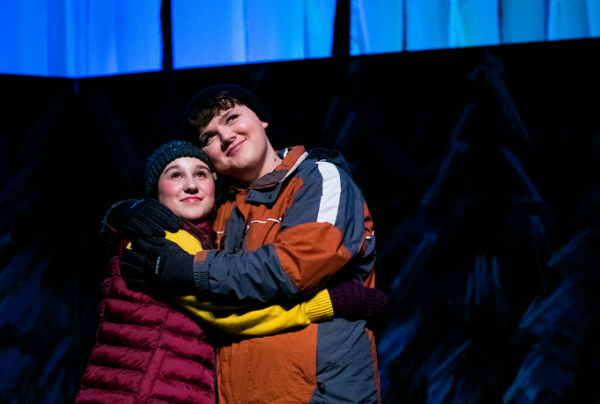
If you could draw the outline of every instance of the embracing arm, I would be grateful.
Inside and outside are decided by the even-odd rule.
[[[331,287],[327,290],[321,290],[313,296],[299,303],[291,305],[271,305],[267,307],[255,308],[256,304],[230,304],[220,305],[204,302],[195,295],[183,296],[169,293],[174,303],[186,309],[193,317],[197,317],[222,330],[232,333],[244,335],[266,335],[278,332],[289,328],[332,319],[335,316],[350,320],[363,319],[369,321],[373,321],[379,318],[385,311],[388,299],[386,294],[378,290],[364,287],[360,282],[348,281]],[[173,243],[188,253],[193,253],[201,250],[200,242],[185,231],[179,231],[175,233],[167,232],[165,243]],[[128,279],[128,285],[142,285],[147,281]],[[171,290],[181,290],[179,287]]]
[[[365,320],[369,323],[373,323],[383,318],[387,310],[388,296],[383,292],[374,288],[368,288],[357,282],[348,281],[319,292],[309,299],[289,308],[278,305],[272,305],[265,308],[248,311],[245,307],[221,306],[201,301],[194,295],[180,297],[172,296],[177,303],[191,314],[224,331],[236,334],[256,336],[272,334],[293,327],[330,320],[334,317],[350,320]]]
[[[360,320],[365,320],[369,323],[373,323],[383,318],[387,309],[388,295],[378,289],[366,287],[359,282],[347,281],[321,291],[310,298],[289,308],[284,305],[272,305],[261,309],[249,310],[247,306],[230,306],[218,305],[200,301],[196,295],[184,296],[171,296],[176,303],[187,310],[192,316],[197,317],[214,326],[226,332],[243,335],[256,336],[272,334],[293,327],[302,326],[335,318],[344,318],[351,321]]]
[[[184,294],[197,294],[202,301],[239,303],[265,303],[297,301],[341,280],[357,279],[369,287],[374,287],[374,273],[375,243],[371,218],[361,193],[345,171],[330,163],[312,161],[302,165],[275,198],[279,209],[276,217],[268,217],[271,211],[261,206],[261,201],[251,200],[254,194],[261,194],[252,190],[237,195],[238,209],[232,209],[223,251],[209,250],[190,255],[175,244],[162,239],[134,239],[134,253],[123,255],[123,266],[132,273],[153,278],[156,283]],[[265,234],[259,227],[265,222],[268,226]],[[256,215],[246,222],[244,218],[251,218],[254,205]],[[266,217],[257,217],[266,212]],[[243,242],[246,249],[241,250]]]
[[[196,292],[205,300],[253,301],[257,302],[288,301],[303,295],[309,295],[325,287],[330,279],[342,270],[345,278],[355,277],[364,282],[371,270],[375,256],[372,221],[361,193],[347,174],[331,163],[313,162],[298,173],[281,193],[292,194],[291,201],[282,216],[281,227],[273,242],[241,251],[232,251],[226,246],[225,251],[203,251],[196,254],[193,269]],[[249,228],[248,237],[252,237],[253,228]]]
[[[327,290],[323,290],[308,300],[297,304],[290,308],[279,305],[272,305],[261,309],[249,310],[244,306],[233,306],[212,304],[207,302],[201,302],[196,295],[172,297],[176,304],[187,310],[193,317],[197,317],[211,325],[224,331],[235,334],[252,336],[269,335],[292,327],[305,326],[311,323],[333,319],[334,312],[331,300]]]
[[[329,320],[333,318],[333,310],[332,303],[328,291],[321,291],[311,298],[286,308],[281,305],[274,305],[258,308],[254,305],[247,304],[237,305],[231,304],[221,305],[204,302],[195,295],[180,296],[172,291],[177,290],[181,292],[183,288],[175,286],[168,293],[173,303],[185,309],[193,317],[199,318],[215,327],[227,332],[243,335],[263,335],[272,334],[291,327],[308,325],[312,322]],[[192,254],[202,250],[202,246],[198,240],[185,230],[180,230],[176,232],[165,232],[165,238],[159,241],[167,246],[173,244],[187,253]],[[134,289],[145,289],[153,279],[138,278],[128,276],[127,285]],[[122,264],[121,271],[126,274],[134,275],[126,269],[128,264]],[[132,254],[130,242],[127,246],[124,255]],[[178,262],[172,259],[164,265],[178,265]],[[170,279],[172,283],[176,277],[172,275]],[[346,309],[341,307],[340,311]]]

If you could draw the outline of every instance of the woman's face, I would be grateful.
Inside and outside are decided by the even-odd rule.
[[[158,201],[170,209],[178,216],[189,220],[196,223],[206,220],[213,211],[214,204],[215,184],[211,173],[207,165],[197,158],[183,157],[173,161],[165,168],[160,177],[158,183]]]

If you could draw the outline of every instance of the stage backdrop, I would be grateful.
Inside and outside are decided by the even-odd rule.
[[[377,285],[391,295],[390,313],[376,331],[384,403],[597,403],[600,398],[600,302],[599,293],[600,113],[598,63],[599,39],[362,56],[161,72],[75,80],[0,75],[0,403],[70,403],[93,343],[105,256],[97,241],[100,218],[115,200],[143,197],[143,167],[146,156],[170,137],[180,138],[180,120],[186,103],[198,90],[216,83],[235,83],[254,91],[273,116],[271,139],[276,148],[299,144],[339,149],[345,155],[373,213],[378,248]]]
[[[600,37],[600,0],[218,0],[21,0],[0,2],[0,73],[77,78],[113,74],[135,73],[161,70],[165,62],[176,69],[195,68],[211,66],[319,58],[342,54],[358,55],[393,52]]]

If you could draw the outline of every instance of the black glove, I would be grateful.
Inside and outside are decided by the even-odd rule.
[[[137,237],[132,240],[132,249],[124,249],[121,258],[121,272],[125,277],[128,288],[135,290],[142,290],[150,286],[162,286],[170,289],[181,295],[192,294],[196,292],[193,274],[193,266],[194,256],[188,253],[175,243],[163,238],[152,237],[146,240]]]
[[[335,317],[345,318],[351,321],[362,320],[372,323],[382,318],[385,313],[386,313],[389,299],[386,293],[374,288],[370,288],[366,287],[361,283],[355,280],[350,280],[328,288],[329,293]]]
[[[139,201],[133,200],[123,201],[112,206],[106,215],[101,232],[105,230],[104,225],[116,230],[122,230],[130,237],[135,236],[148,237],[152,236],[161,237],[165,237],[165,230],[175,232],[181,228],[183,222],[172,211],[154,199],[144,199]]]

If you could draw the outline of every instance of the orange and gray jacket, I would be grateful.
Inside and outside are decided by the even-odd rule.
[[[283,161],[276,170],[257,180],[246,189],[229,188],[219,209],[214,227],[217,232],[220,249],[198,252],[195,257],[194,276],[199,298],[217,302],[255,302],[259,304],[293,303],[343,279],[355,277],[368,286],[374,287],[375,243],[372,220],[361,192],[351,179],[346,161],[336,152],[319,149],[308,151],[299,146],[279,151]],[[217,372],[220,404],[265,402],[274,403],[294,402],[317,403],[355,402],[372,403],[379,402],[379,382],[374,340],[364,321],[350,322],[341,318],[319,324],[313,324],[300,329],[257,338],[235,337],[218,347]]]

